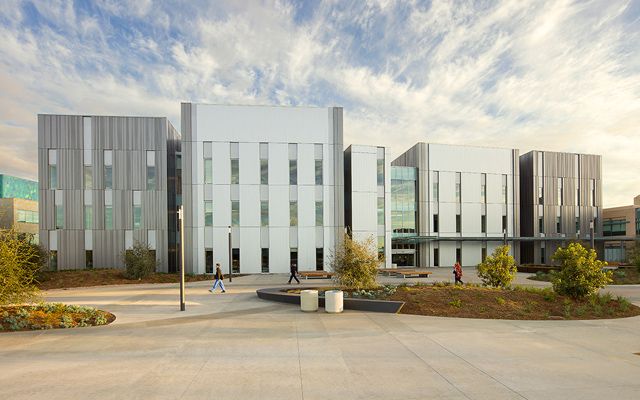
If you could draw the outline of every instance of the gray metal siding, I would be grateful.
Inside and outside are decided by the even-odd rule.
[[[132,190],[141,190],[143,194],[143,216],[141,228],[133,233],[135,238],[147,240],[147,230],[156,230],[156,252],[162,272],[167,270],[168,211],[167,206],[167,143],[170,125],[166,118],[91,116],[92,138],[91,146],[93,171],[93,267],[123,267],[121,255],[124,250],[125,230],[133,229]],[[84,147],[83,116],[38,115],[38,141],[40,201],[40,236],[47,239],[42,242],[48,246],[48,231],[55,229],[54,190],[49,189],[48,168],[48,149],[57,149],[58,181],[59,189],[63,191],[64,229],[58,230],[58,269],[80,269],[85,267],[84,220],[84,198],[83,155]],[[113,150],[113,230],[104,230],[104,150]],[[146,191],[146,150],[155,150],[156,190]],[[173,136],[177,132],[171,126]]]

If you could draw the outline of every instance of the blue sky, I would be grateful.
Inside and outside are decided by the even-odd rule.
[[[179,129],[180,101],[244,104],[343,106],[345,110],[345,143],[370,143],[390,146],[395,156],[418,141],[508,147],[603,154],[605,206],[629,204],[640,187],[640,0],[562,1],[344,1],[182,1],[32,1],[4,0],[0,2],[0,157],[0,172],[36,178],[36,113],[109,114],[168,116]]]

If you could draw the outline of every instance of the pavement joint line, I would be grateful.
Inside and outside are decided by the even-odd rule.
[[[459,355],[444,346],[439,342],[427,334],[426,337],[428,339],[439,346],[447,352],[462,360],[462,361],[491,379],[511,392],[524,399],[527,400],[529,399],[516,390],[510,387],[494,377],[490,374],[485,371],[481,368],[475,365]]]
[[[294,318],[294,325],[296,337],[297,352],[298,358],[299,375],[301,396],[302,400],[304,400],[304,391],[303,380],[301,362],[300,341],[298,329],[298,318]]]
[[[392,333],[379,323],[368,313],[365,315],[376,325],[403,347],[415,357],[419,360],[425,365],[439,376],[463,396],[467,399],[472,399],[465,392],[452,382],[435,368],[426,361],[405,344],[401,341]]]

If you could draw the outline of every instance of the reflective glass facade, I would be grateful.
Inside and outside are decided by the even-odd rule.
[[[38,201],[38,182],[33,181],[6,175],[0,174],[0,198],[18,198]]]
[[[410,167],[391,167],[391,213],[392,237],[411,236],[416,234],[416,217],[417,205],[416,201],[417,197],[416,193],[417,189],[416,183],[417,179],[417,172],[416,168]]]

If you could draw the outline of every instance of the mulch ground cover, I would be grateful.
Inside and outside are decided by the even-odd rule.
[[[533,320],[566,319],[571,320],[621,318],[640,315],[640,308],[620,297],[616,298],[608,295],[593,296],[583,300],[579,300],[557,295],[549,289],[519,288],[511,290],[496,289],[473,286],[447,286],[443,287],[431,286],[420,286],[418,287],[399,287],[395,293],[388,297],[389,300],[405,301],[405,305],[399,313],[435,316],[490,319]]]
[[[153,273],[146,277],[139,280],[135,280],[126,278],[122,269],[92,269],[90,270],[78,270],[47,272],[43,272],[39,278],[37,286],[42,290],[109,285],[152,283],[175,283],[179,282],[179,275],[166,273]],[[213,280],[213,275],[185,275],[185,282],[194,282],[208,280]],[[243,276],[234,274],[234,277]]]

